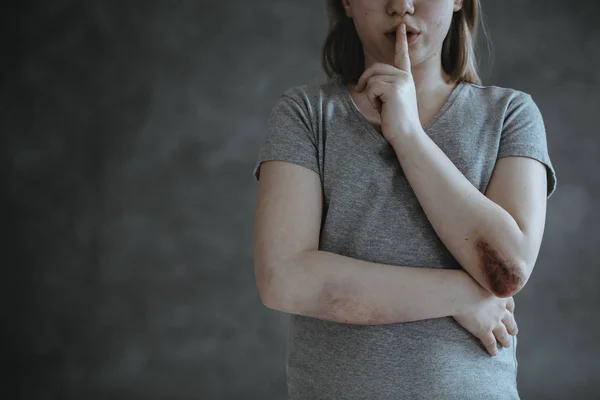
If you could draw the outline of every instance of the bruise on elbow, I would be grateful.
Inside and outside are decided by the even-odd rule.
[[[356,298],[356,291],[349,285],[328,282],[324,284],[317,301],[317,311],[313,314],[316,318],[320,318],[349,324],[370,325],[376,325],[389,323],[387,320],[387,313],[382,310],[375,308]]]
[[[475,247],[480,259],[482,269],[485,274],[488,283],[493,293],[500,297],[508,297],[519,291],[522,286],[523,281],[519,267],[511,261],[504,259],[497,250],[492,247],[490,243],[485,240],[480,238],[475,243]]]

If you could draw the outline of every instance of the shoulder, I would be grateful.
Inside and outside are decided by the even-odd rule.
[[[325,104],[335,98],[339,98],[340,91],[339,84],[334,80],[327,80],[329,81],[307,83],[290,87],[282,91],[278,99],[278,102],[292,102],[309,112],[316,112],[325,106]]]
[[[268,116],[267,123],[270,126],[286,127],[288,129],[292,126],[306,128],[316,138],[320,135],[321,123],[323,119],[323,115],[327,114],[332,100],[341,98],[337,93],[340,89],[335,82],[330,81],[323,83],[311,83],[292,86],[280,92]]]
[[[508,114],[517,109],[524,107],[537,109],[537,105],[533,99],[532,95],[524,91],[512,88],[492,85],[480,85],[468,82],[464,82],[465,90],[465,94],[464,98],[472,105],[484,108],[489,112]]]

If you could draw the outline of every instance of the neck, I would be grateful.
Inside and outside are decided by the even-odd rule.
[[[436,65],[432,63],[425,62],[411,68],[411,71],[415,85],[416,92],[418,97],[426,97],[430,94],[434,94],[441,89],[450,86],[449,77],[443,70],[440,63]]]

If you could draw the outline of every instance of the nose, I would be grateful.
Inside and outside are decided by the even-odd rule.
[[[387,6],[387,13],[390,15],[397,15],[401,16],[405,14],[405,13],[414,14],[414,0],[389,0]]]

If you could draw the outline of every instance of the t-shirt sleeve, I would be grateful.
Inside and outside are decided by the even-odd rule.
[[[260,167],[262,162],[272,160],[287,161],[302,166],[320,174],[318,159],[318,147],[316,138],[306,106],[301,106],[299,102],[284,93],[278,100],[267,119],[265,134],[253,172],[254,177],[257,183],[260,177]]]
[[[545,126],[541,113],[535,102],[529,94],[522,92],[518,94],[509,105],[504,122],[499,145],[498,159],[510,156],[524,156],[532,158],[545,164],[547,173],[547,199],[553,194],[557,185],[557,179],[555,171],[550,159],[548,150]]]

